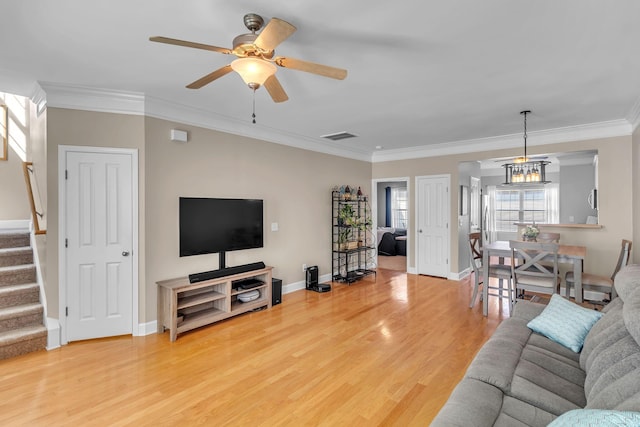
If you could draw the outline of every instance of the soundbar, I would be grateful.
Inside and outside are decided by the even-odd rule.
[[[243,273],[255,270],[259,270],[265,268],[264,262],[257,262],[255,263],[247,264],[238,266],[230,267],[198,273],[190,274],[189,279],[190,283],[195,283],[236,274]]]

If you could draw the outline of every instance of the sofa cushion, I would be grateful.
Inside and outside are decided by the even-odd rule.
[[[523,320],[513,318],[500,324],[492,336],[479,351],[467,371],[466,376],[492,385],[505,392],[510,389],[513,376],[520,359],[523,350],[531,333]]]
[[[547,426],[556,416],[530,404],[509,396],[504,396],[502,407],[494,426],[501,427],[534,426],[534,427],[541,426],[539,427]],[[469,425],[480,425],[475,423]]]
[[[626,329],[638,344],[640,344],[640,288],[639,288],[628,297],[624,304],[623,311],[623,316]]]
[[[543,335],[569,348],[577,353],[581,350],[586,336],[592,327],[603,315],[602,313],[582,307],[567,300],[557,294],[553,294],[549,303],[539,316],[530,321],[527,326],[534,331]]]
[[[632,265],[628,265],[621,269],[617,274],[614,281],[614,286],[619,297],[621,297],[626,304],[630,295],[638,289],[640,288],[640,265],[636,264]]]
[[[547,305],[524,300],[518,300],[514,306],[514,311],[511,318],[517,318],[522,319],[528,322],[538,316],[544,309]]]
[[[500,426],[507,427],[527,426],[532,427],[545,427],[557,416],[547,412],[542,409],[520,400],[503,394],[499,389],[481,381],[465,377],[458,384],[444,406],[429,426],[434,427]]]
[[[624,327],[624,321],[622,313],[624,303],[621,298],[616,298],[607,305],[603,311],[606,315],[601,318],[593,327],[585,339],[584,345],[580,357],[580,365],[583,370],[587,371],[589,360],[593,360],[593,353],[597,348],[599,352],[609,344],[605,342],[609,339],[616,339],[611,335],[617,331],[621,334]]]
[[[549,427],[583,427],[596,426],[605,427],[628,426],[636,426],[640,425],[640,412],[604,410],[582,409],[576,409],[568,412],[559,417],[550,424]]]
[[[633,339],[628,335],[613,344],[607,349],[601,352],[592,365],[591,370],[587,372],[587,377],[585,383],[585,391],[587,399],[587,408],[629,410],[627,409],[640,410],[640,349]]]
[[[497,388],[491,385],[481,381],[469,378],[463,378],[455,388],[444,406],[436,417],[431,423],[431,427],[465,427],[473,425],[483,425],[487,426],[494,425],[499,414],[503,403],[503,393]]]

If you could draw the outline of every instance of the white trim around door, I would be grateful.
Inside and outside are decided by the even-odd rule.
[[[451,279],[451,224],[451,175],[446,174],[415,177],[415,216],[414,221],[416,232],[416,238],[414,243],[415,257],[415,263],[417,274],[424,274]],[[431,190],[428,195],[420,193],[424,186]]]
[[[138,229],[139,211],[138,202],[139,192],[138,187],[139,183],[138,176],[138,149],[99,147],[71,146],[60,145],[58,149],[58,259],[59,318],[61,337],[61,344],[68,344],[67,330],[68,331],[65,313],[68,300],[66,281],[68,276],[67,267],[67,258],[65,248],[65,237],[68,233],[66,226],[66,204],[67,197],[65,181],[66,158],[68,153],[105,154],[116,154],[128,156],[131,160],[132,236],[131,259],[132,263],[131,320],[131,331],[133,335],[140,335],[139,320],[139,282],[138,278],[139,266],[139,252]]]
[[[407,194],[411,195],[411,183],[409,177],[395,177],[393,178],[380,178],[372,179],[372,191],[370,200],[371,202],[373,231],[375,240],[377,236],[378,212],[378,206],[377,187],[379,182],[405,182],[407,189]],[[409,274],[416,274],[416,268],[409,266],[409,261],[411,254],[411,249],[410,244],[413,239],[413,235],[411,235],[411,230],[412,218],[409,218],[407,230],[407,235],[408,239],[407,244],[406,269]],[[409,195],[408,206],[409,214],[411,207],[411,198]],[[376,248],[376,266],[378,261],[377,246]]]

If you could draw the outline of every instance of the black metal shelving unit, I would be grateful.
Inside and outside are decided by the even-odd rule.
[[[332,195],[332,267],[333,281],[351,283],[370,275],[376,275],[375,264],[375,242],[371,227],[371,214],[368,197],[354,192],[350,194],[333,190]]]

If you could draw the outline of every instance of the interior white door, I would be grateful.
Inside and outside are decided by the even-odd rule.
[[[132,333],[132,315],[133,267],[132,256],[133,234],[133,199],[132,160],[131,155],[115,153],[89,152],[70,152],[65,155],[66,178],[65,183],[65,208],[66,306],[67,341],[71,341]]]
[[[448,277],[449,271],[449,210],[450,203],[449,188],[450,178],[446,176],[435,176],[431,177],[417,177],[417,213],[416,217],[417,227],[417,270],[418,274],[430,275],[440,277]]]

